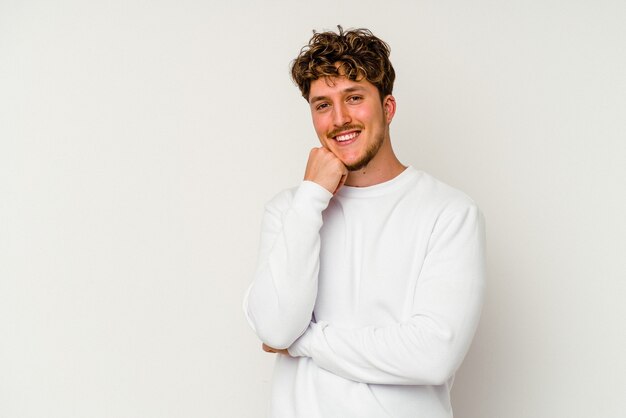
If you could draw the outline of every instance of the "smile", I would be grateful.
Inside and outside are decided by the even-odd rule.
[[[354,131],[338,135],[334,137],[335,140],[339,142],[344,142],[349,141],[356,138],[360,133],[359,131]]]

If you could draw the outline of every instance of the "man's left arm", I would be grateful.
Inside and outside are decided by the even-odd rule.
[[[405,321],[387,326],[350,329],[336,327],[325,322],[311,323],[306,332],[289,348],[288,353],[293,357],[304,356],[311,357],[318,366],[344,378],[367,383],[409,385],[441,385],[449,379],[460,365],[469,347],[479,320],[483,300],[485,276],[484,249],[484,224],[480,212],[476,206],[472,205],[446,219],[440,220],[436,225],[425,261],[417,283],[413,314]]]

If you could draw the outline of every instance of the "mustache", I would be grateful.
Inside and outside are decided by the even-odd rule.
[[[337,128],[328,133],[328,137],[332,138],[344,132],[350,131],[353,130],[363,130],[364,128],[362,125],[358,124],[352,124],[348,125],[345,125],[339,128]]]

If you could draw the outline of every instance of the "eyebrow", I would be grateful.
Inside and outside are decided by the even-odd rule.
[[[352,86],[354,87],[349,87],[341,91],[341,93],[346,94],[347,94],[359,91],[361,92],[366,90],[364,87],[360,86]],[[318,101],[328,100],[329,98],[326,96],[316,96],[312,98],[311,98],[309,102],[311,104]]]

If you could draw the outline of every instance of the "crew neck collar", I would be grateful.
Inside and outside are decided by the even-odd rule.
[[[409,181],[417,177],[420,173],[410,165],[395,177],[387,181],[370,186],[362,187],[346,186],[342,186],[335,196],[337,196],[353,198],[378,196],[390,193],[403,186]]]

